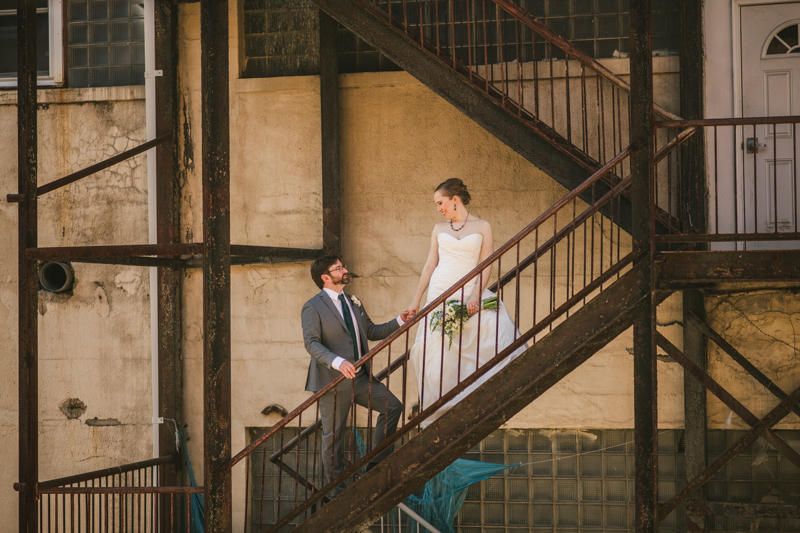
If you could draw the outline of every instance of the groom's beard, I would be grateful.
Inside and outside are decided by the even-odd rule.
[[[331,282],[335,285],[344,285],[348,284],[351,280],[349,274],[343,274],[338,280],[334,280]]]

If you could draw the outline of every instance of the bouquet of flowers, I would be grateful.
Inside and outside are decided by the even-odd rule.
[[[460,300],[454,299],[446,301],[444,310],[440,309],[435,311],[431,314],[431,319],[430,328],[432,332],[438,328],[443,327],[445,332],[449,338],[449,347],[451,349],[454,335],[460,331],[462,324],[469,316],[466,305],[462,304]],[[499,307],[498,298],[499,297],[495,296],[481,301],[481,308],[485,310],[495,310]]]

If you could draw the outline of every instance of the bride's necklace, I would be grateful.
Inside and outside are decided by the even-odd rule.
[[[461,227],[457,228],[454,228],[452,219],[450,219],[450,225],[452,230],[457,232],[462,230],[465,226],[468,221],[469,214],[468,214],[464,221],[464,222]]]

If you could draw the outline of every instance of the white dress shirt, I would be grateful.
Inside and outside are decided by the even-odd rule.
[[[348,304],[348,310],[351,316],[356,338],[358,345],[357,347],[360,354],[364,353],[369,350],[362,351],[361,338],[359,331],[359,323],[353,310],[351,301],[349,296],[345,294],[345,300]],[[344,318],[341,299],[340,301],[338,293],[324,286],[323,291],[330,297],[339,313]],[[337,356],[334,360],[331,365],[334,369],[339,370],[340,365],[345,359]],[[404,323],[404,321],[399,316],[395,319],[401,327]]]

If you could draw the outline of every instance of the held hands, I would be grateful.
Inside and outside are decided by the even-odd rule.
[[[406,322],[412,318],[416,315],[419,309],[419,302],[414,301],[416,302],[412,302],[404,312],[402,312],[400,316],[403,321]]]
[[[354,379],[356,372],[355,366],[349,361],[345,360],[339,365],[339,370],[345,377],[350,379]]]

